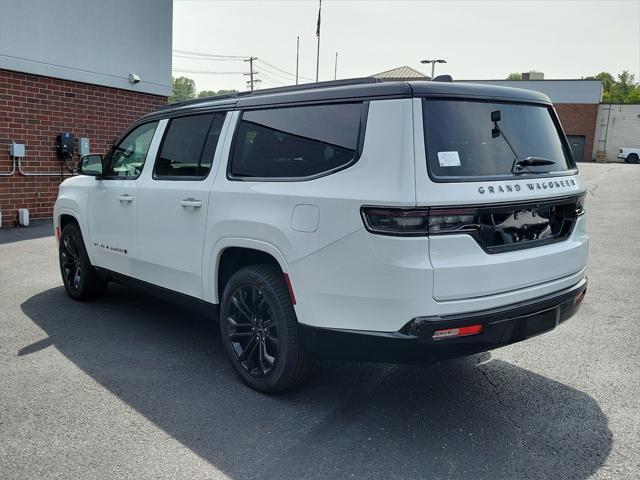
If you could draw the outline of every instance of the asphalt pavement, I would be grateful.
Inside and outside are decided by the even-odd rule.
[[[429,366],[321,362],[310,382],[298,390],[274,396],[256,393],[239,382],[224,356],[215,327],[191,312],[113,284],[104,298],[85,304],[67,298],[58,275],[56,244],[49,221],[24,229],[0,229],[0,479],[186,478],[275,479],[483,479],[637,479],[640,472],[640,165],[608,164],[580,164],[581,173],[588,186],[587,209],[590,235],[589,290],[579,313],[550,333],[485,354]]]

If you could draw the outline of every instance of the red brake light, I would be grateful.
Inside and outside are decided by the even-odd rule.
[[[483,331],[483,324],[477,324],[468,326],[452,328],[448,329],[437,330],[433,333],[432,340],[441,340],[445,339],[462,337],[467,336],[479,334]]]

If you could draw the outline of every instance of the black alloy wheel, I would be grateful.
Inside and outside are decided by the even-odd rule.
[[[76,293],[80,290],[82,281],[82,273],[81,256],[78,244],[78,240],[74,232],[66,232],[67,234],[61,237],[60,257],[61,269],[64,283],[68,290]]]
[[[60,236],[59,255],[60,270],[64,286],[68,294],[73,298],[77,300],[83,300],[96,297],[103,293],[106,287],[107,282],[99,276],[91,264],[87,254],[81,232],[79,226],[73,222],[65,225]]]
[[[281,270],[274,265],[251,265],[240,269],[232,275],[225,286],[220,305],[220,326],[222,342],[232,367],[244,382],[252,388],[265,393],[274,393],[289,389],[303,382],[311,370],[313,363],[313,358],[306,350],[290,295]]]
[[[231,295],[231,303],[227,312],[226,320],[229,324],[228,339],[236,356],[236,360],[248,374],[254,377],[265,377],[272,372],[278,359],[278,346],[279,342],[277,325],[273,320],[273,309],[260,288],[254,285],[243,285],[236,288]]]

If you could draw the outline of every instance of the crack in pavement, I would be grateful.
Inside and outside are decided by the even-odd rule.
[[[487,382],[490,385],[498,403],[507,410],[511,410],[512,408],[509,404],[505,402],[499,392],[499,387],[490,377],[487,371],[481,368],[479,364],[475,365],[476,370],[480,371]],[[525,439],[526,431],[513,417],[503,410],[504,416],[511,424],[515,426],[519,433],[517,436],[520,447],[524,448],[528,445]],[[559,456],[560,451],[552,444],[546,441],[544,443]]]

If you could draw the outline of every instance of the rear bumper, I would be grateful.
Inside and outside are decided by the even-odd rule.
[[[493,349],[520,341],[554,329],[560,323],[570,318],[578,309],[587,289],[587,278],[585,277],[573,286],[546,296],[507,306],[488,310],[436,317],[419,317],[409,321],[399,332],[380,332],[323,328],[300,325],[306,347],[313,353],[326,357],[351,360],[393,362],[409,362],[432,361],[463,356]],[[482,333],[466,337],[436,340],[431,339],[435,330],[482,324]]]

